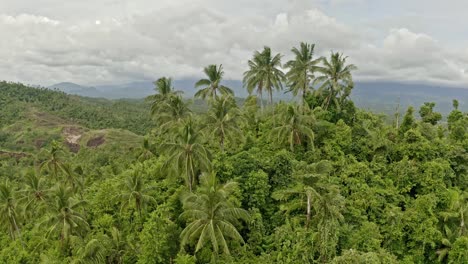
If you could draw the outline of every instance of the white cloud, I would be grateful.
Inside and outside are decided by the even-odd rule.
[[[246,68],[246,63],[254,51],[268,45],[276,52],[285,54],[284,60],[290,59],[290,49],[302,41],[316,43],[317,55],[328,55],[330,50],[341,51],[350,56],[350,61],[359,67],[355,77],[362,79],[382,79],[454,83],[459,84],[468,83],[467,73],[468,49],[460,51],[448,48],[428,33],[415,32],[405,27],[390,28],[380,34],[368,34],[371,30],[351,25],[323,11],[323,1],[291,0],[287,2],[263,1],[254,4],[249,1],[221,4],[213,0],[181,1],[158,1],[158,6],[150,6],[145,0],[129,1],[116,0],[106,5],[98,1],[90,12],[85,12],[94,1],[74,2],[74,9],[55,7],[58,0],[46,0],[50,4],[35,7],[36,15],[22,13],[13,16],[16,2],[4,7],[12,13],[0,15],[0,31],[2,35],[0,42],[0,79],[47,85],[63,81],[71,81],[83,84],[117,83],[145,79],[154,79],[163,75],[179,78],[201,76],[202,67],[212,63],[223,64],[226,72],[226,78],[239,79]],[[365,0],[335,0],[331,5],[365,5]]]
[[[433,82],[450,84],[454,85],[468,83],[468,76],[461,67],[461,57],[454,53],[449,52],[436,40],[426,34],[420,33],[415,33],[405,28],[392,29],[384,39],[383,44],[379,47],[372,45],[367,46],[353,52],[355,59],[360,67],[359,75],[366,79],[371,79],[375,78],[388,80],[407,81]]]
[[[23,26],[29,24],[47,24],[57,26],[60,22],[56,20],[50,19],[48,17],[32,15],[28,14],[21,14],[17,16],[1,15],[0,16],[0,23],[3,23],[9,25],[19,25]]]

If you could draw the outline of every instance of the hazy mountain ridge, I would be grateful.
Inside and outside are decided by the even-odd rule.
[[[360,107],[383,112],[391,112],[395,110],[400,103],[400,109],[406,108],[410,105],[417,107],[425,102],[436,102],[437,105],[436,109],[446,115],[451,109],[453,99],[457,99],[462,110],[468,109],[468,89],[458,88],[448,86],[420,84],[411,84],[395,82],[389,82],[372,81],[368,82],[357,82],[351,96],[355,103]],[[61,83],[48,87],[57,89],[67,93],[90,97],[101,97],[109,99],[132,98],[142,98],[154,93],[154,84],[149,81],[142,81],[124,84],[112,85],[103,85],[91,87],[84,86],[68,82]],[[184,92],[184,97],[189,98],[193,97],[196,91],[194,84],[196,80],[192,79],[183,79],[179,80],[174,80],[173,84],[176,89]],[[223,83],[234,90],[237,97],[245,97],[249,94],[242,86],[242,82],[238,80],[227,80]],[[274,93],[275,100],[288,100],[292,98],[291,94],[283,91]]]

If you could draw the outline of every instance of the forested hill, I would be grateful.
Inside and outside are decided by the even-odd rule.
[[[348,64],[343,54],[334,53],[322,61],[321,75],[316,76],[324,85],[318,90],[310,90],[313,45],[300,43],[305,57],[298,52],[295,60],[287,63],[291,69],[285,74],[279,70],[281,56],[272,54],[268,47],[256,53],[246,73],[245,86],[258,96],[249,96],[241,105],[223,81],[224,72],[221,65],[208,65],[204,70],[207,78],[199,80],[195,97],[206,104],[206,111],[195,111],[176,89],[168,76],[156,80],[156,89],[146,102],[112,101],[71,96],[62,92],[32,88],[12,83],[0,82],[0,263],[89,263],[258,264],[328,263],[335,264],[374,263],[379,264],[468,263],[468,114],[460,109],[460,102],[453,99],[450,113],[443,116],[431,101],[405,108],[404,114],[386,117],[356,106],[352,99],[354,65]],[[279,103],[272,99],[273,90],[280,89],[280,82],[288,83],[296,100]]]
[[[110,100],[69,95],[60,91],[43,88],[35,88],[16,83],[0,82],[0,105],[1,109],[0,118],[0,127],[11,124],[27,116],[31,110],[35,110],[48,113],[61,118],[67,121],[79,124],[92,129],[97,129],[112,128],[129,130],[137,134],[143,135],[149,132],[151,125],[150,110],[143,100],[132,100],[128,99],[114,100]]]

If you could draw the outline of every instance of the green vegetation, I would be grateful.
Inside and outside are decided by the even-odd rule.
[[[384,120],[393,118],[374,114],[355,107],[349,96],[353,88],[352,72],[356,66],[347,63],[344,55],[333,52],[329,58],[313,58],[314,45],[303,43],[293,50],[294,59],[281,66],[281,55],[272,53],[270,47],[255,53],[244,76],[245,86],[252,94],[240,105],[228,88],[222,85],[223,68],[213,64],[205,68],[207,78],[198,81],[199,96],[206,101],[206,111],[194,111],[173,86],[170,78],[163,77],[155,82],[155,94],[144,101],[111,101],[70,96],[60,92],[3,82],[0,88],[0,263],[337,263],[468,263],[468,114],[459,110],[456,100],[445,124],[433,103],[427,102],[418,109],[409,107],[402,119],[397,114],[392,124]],[[271,99],[272,89],[283,89],[283,83],[298,99],[298,103],[274,103]],[[262,93],[270,95],[269,106],[263,106]]]

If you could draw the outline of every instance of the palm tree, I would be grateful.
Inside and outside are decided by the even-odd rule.
[[[260,54],[259,50],[254,52],[253,59],[248,61],[249,69],[248,71],[244,72],[243,84],[248,90],[250,94],[251,94],[255,88],[260,97],[262,110],[263,108],[263,93],[264,89],[269,95],[270,99],[270,104],[272,104],[272,98],[273,88],[276,88],[278,90],[282,89],[282,83],[285,79],[284,73],[280,70],[281,64],[281,55],[279,54],[272,56],[270,47],[264,47],[264,49]]]
[[[211,102],[210,108],[207,114],[205,123],[207,128],[210,132],[210,135],[214,137],[218,137],[221,151],[224,151],[225,138],[234,139],[239,139],[243,135],[241,131],[238,127],[242,117],[234,99],[230,96],[226,96],[218,98]]]
[[[23,205],[24,213],[26,215],[34,214],[45,209],[46,202],[48,195],[49,190],[46,185],[44,179],[37,174],[33,172],[26,174],[25,179],[25,185],[19,192],[20,197],[18,201]]]
[[[239,233],[236,226],[239,226],[239,218],[245,221],[249,221],[249,215],[244,209],[238,208],[231,202],[230,197],[237,187],[237,183],[233,182],[229,182],[223,185],[218,184],[214,173],[206,174],[202,177],[202,183],[196,193],[188,193],[182,200],[184,211],[180,216],[182,219],[186,219],[189,223],[181,233],[181,247],[192,241],[196,241],[195,253],[209,243],[215,254],[219,253],[220,247],[224,254],[230,254],[227,238],[239,241],[243,244],[244,240]]]
[[[181,93],[180,91],[174,91],[174,89],[172,85],[172,78],[163,77],[158,79],[155,83],[154,81],[156,94],[148,96],[145,100],[150,101],[151,107],[151,113],[154,115],[159,112],[163,103],[170,98],[170,97],[175,96]]]
[[[223,95],[233,95],[233,91],[229,88],[225,86],[220,84],[222,80],[224,72],[221,65],[218,66],[213,64],[204,68],[204,72],[208,78],[197,81],[194,88],[198,88],[203,87],[195,93],[194,97],[199,97],[203,99],[208,98],[206,97],[213,99],[217,98],[217,90]]]
[[[340,97],[341,102],[349,96],[350,92],[354,85],[352,77],[351,71],[358,69],[356,66],[352,64],[346,65],[347,56],[346,58],[343,54],[337,53],[332,52],[329,60],[325,58],[322,60],[324,65],[323,67],[318,67],[315,69],[323,75],[315,79],[314,83],[320,83],[321,85],[319,89],[322,93],[325,93],[326,97],[323,103],[324,109],[327,109],[332,101],[339,110],[340,108],[340,103],[338,97]]]
[[[305,205],[306,216],[305,227],[308,228],[310,223],[312,210],[315,202],[316,203],[322,198],[321,194],[326,190],[326,185],[320,182],[322,180],[331,172],[332,168],[331,162],[324,160],[321,161],[310,165],[307,165],[300,169],[296,168],[294,174],[297,180],[295,185],[286,189],[275,191],[272,196],[275,199],[282,201],[287,201],[287,203],[281,205],[280,209],[289,213],[298,210],[303,210]],[[303,199],[305,199],[305,203],[304,205]],[[304,164],[299,164],[298,167],[302,165]],[[293,199],[298,198],[300,199]]]
[[[301,183],[299,183],[286,190],[281,190],[273,193],[273,198],[281,201],[285,201],[296,195],[303,196],[306,200],[306,220],[305,225],[307,229],[310,223],[311,215],[312,204],[314,200],[319,200],[320,195],[314,187],[305,185]],[[304,204],[302,200],[293,200],[281,206],[280,209],[289,212],[302,208]]]
[[[328,185],[325,193],[322,194],[314,204],[314,211],[317,213],[313,216],[312,221],[317,224],[318,229],[319,255],[322,263],[328,263],[330,259],[336,252],[336,246],[338,239],[338,231],[339,223],[343,221],[344,217],[341,213],[344,207],[344,199],[340,194],[338,187],[334,185]]]
[[[167,132],[167,130],[173,128],[182,123],[191,116],[191,111],[183,100],[180,96],[172,96],[162,104],[161,109],[159,113],[156,117],[156,120],[160,127],[159,128],[162,133]]]
[[[309,140],[310,143],[313,144],[314,136],[314,131],[310,128],[314,121],[314,117],[310,114],[304,114],[300,112],[299,106],[288,104],[286,111],[280,111],[278,115],[278,121],[275,123],[280,124],[271,130],[271,136],[276,138],[277,141],[282,144],[288,141],[291,151],[294,151],[294,145],[301,145],[304,140]]]
[[[466,222],[468,218],[468,192],[461,192],[454,190],[449,190],[450,199],[449,202],[449,210],[440,213],[443,218],[444,222],[454,219],[458,224],[458,233],[456,233],[459,237],[467,234]]]
[[[82,235],[84,231],[88,229],[88,224],[85,218],[79,211],[87,203],[82,200],[78,200],[73,197],[73,192],[71,187],[66,187],[62,185],[59,185],[54,188],[48,203],[48,211],[44,220],[39,224],[48,226],[47,237],[53,234],[57,234],[63,247],[67,246],[71,235]]]
[[[155,156],[155,151],[153,147],[149,142],[148,138],[144,138],[143,143],[139,149],[138,152],[139,152],[137,157],[139,161],[144,161],[150,158]]]
[[[125,240],[123,240],[120,231],[114,227],[110,230],[110,234],[98,233],[87,241],[76,239],[74,245],[75,250],[74,255],[75,257],[71,263],[75,264],[86,263],[100,263],[119,264],[123,263],[124,254],[132,250]]]
[[[65,181],[69,184],[74,192],[79,189],[82,190],[84,186],[82,180],[78,179],[78,176],[76,172],[72,169],[71,165],[67,163],[63,163],[61,167],[63,172],[64,172],[65,177]]]
[[[52,141],[50,149],[47,152],[46,156],[48,156],[48,158],[40,164],[40,170],[47,168],[49,172],[52,172],[53,176],[57,179],[59,171],[62,170],[63,163],[61,159],[60,158],[61,155],[63,155],[63,151],[62,147],[56,140]]]
[[[301,105],[305,105],[305,97],[310,88],[311,81],[315,78],[314,74],[318,67],[316,66],[321,60],[321,58],[313,59],[314,51],[315,44],[310,44],[302,42],[301,41],[299,49],[295,47],[291,50],[295,54],[295,59],[288,61],[285,65],[289,70],[287,74],[286,73],[287,82],[291,92],[296,96],[301,93]]]
[[[156,200],[146,193],[151,189],[149,188],[145,188],[145,185],[138,169],[131,173],[131,175],[126,178],[125,186],[122,193],[118,195],[122,201],[121,209],[122,209],[128,206],[129,204],[134,203],[136,209],[139,215],[140,220],[142,216],[141,212],[143,208],[150,202],[156,203]]]
[[[19,238],[21,241],[21,233],[20,229],[18,225],[18,218],[17,207],[18,205],[14,197],[14,192],[12,187],[8,181],[0,184],[0,223],[8,229],[10,237],[13,239]]]
[[[448,257],[453,246],[453,244],[459,236],[458,236],[457,232],[453,232],[447,225],[443,225],[444,236],[441,240],[441,248],[440,248],[435,252],[438,256],[438,261],[442,263],[447,263],[449,262],[444,262]]]
[[[101,239],[93,238],[86,242],[77,241],[73,244],[79,244],[77,245],[73,246],[77,248],[74,258],[70,263],[73,264],[104,263],[109,263],[106,260],[106,249],[102,239],[106,239],[100,236]]]
[[[114,263],[119,264],[123,263],[123,257],[125,253],[131,251],[129,250],[133,248],[123,239],[125,238],[121,233],[116,227],[113,227],[110,233],[110,238],[108,235],[108,244],[107,248],[108,252],[108,263]]]
[[[172,165],[173,170],[178,174],[184,176],[189,190],[192,191],[197,176],[198,170],[207,171],[211,169],[210,155],[209,151],[201,144],[201,140],[200,133],[194,130],[193,121],[190,119],[184,123],[182,129],[179,130],[172,142],[164,143],[160,146],[162,152],[168,156],[165,166]]]

